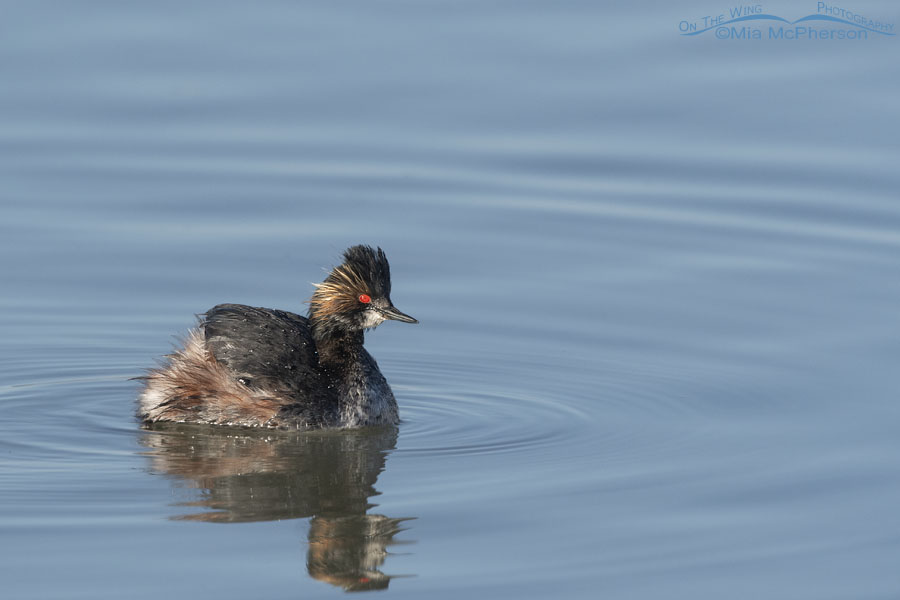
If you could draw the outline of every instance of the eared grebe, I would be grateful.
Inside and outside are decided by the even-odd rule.
[[[419,322],[391,305],[389,264],[383,251],[359,244],[344,251],[344,262],[333,269],[311,298],[308,318],[285,311],[222,303],[204,314],[198,327],[189,333],[183,348],[168,356],[167,362],[144,377],[145,387],[140,397],[139,416],[146,422],[169,421],[243,426],[293,428],[351,427],[378,424],[396,424],[399,420],[395,397],[372,356],[363,348],[364,331],[388,319],[411,323]]]

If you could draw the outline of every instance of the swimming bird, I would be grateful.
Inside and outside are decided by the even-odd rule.
[[[307,318],[287,311],[233,304],[219,304],[200,316],[199,325],[189,333],[182,347],[166,357],[166,361],[143,377],[144,388],[139,398],[139,417],[145,422],[182,422],[270,428],[342,428],[399,423],[397,403],[391,389],[373,357],[363,348],[364,332],[389,319],[409,323],[419,322],[392,306],[389,262],[382,249],[358,244],[345,250],[342,263],[333,269],[321,284],[315,284]]]

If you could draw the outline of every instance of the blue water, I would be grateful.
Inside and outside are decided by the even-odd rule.
[[[900,407],[897,403],[900,307],[900,68],[897,36],[871,35],[865,40],[728,40],[679,34],[678,23],[728,11],[717,3],[390,2],[5,4],[0,32],[0,411],[0,581],[4,597],[21,599],[331,597],[347,589],[387,587],[391,596],[414,598],[893,598],[900,595]],[[403,422],[398,429],[304,434],[189,427],[144,430],[134,417],[140,376],[194,324],[194,316],[221,301],[305,312],[312,285],[354,243],[380,245],[391,259],[394,303],[422,324],[386,323],[366,339],[399,400]],[[855,2],[844,9],[900,25],[894,2]],[[777,2],[763,9],[793,21],[816,11],[816,3]]]

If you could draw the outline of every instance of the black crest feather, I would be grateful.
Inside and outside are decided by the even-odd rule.
[[[344,252],[345,264],[358,274],[368,285],[374,296],[389,297],[391,288],[390,269],[386,255],[380,247],[375,249],[367,245],[357,245],[349,248]]]

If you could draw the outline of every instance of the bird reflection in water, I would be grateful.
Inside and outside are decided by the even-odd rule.
[[[392,577],[379,570],[388,555],[387,546],[408,542],[395,541],[394,536],[405,529],[402,524],[409,518],[391,518],[366,512],[374,506],[369,499],[379,493],[374,487],[378,476],[385,467],[387,455],[396,446],[397,428],[392,426],[346,430],[299,432],[243,430],[193,425],[164,425],[156,424],[142,437],[142,444],[147,447],[152,472],[170,476],[204,492],[201,499],[183,504],[210,510],[174,517],[178,519],[226,523],[310,518],[308,541],[307,568],[311,577],[351,591],[386,589]]]

